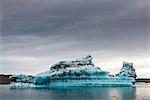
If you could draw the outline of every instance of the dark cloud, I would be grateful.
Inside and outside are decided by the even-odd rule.
[[[28,59],[37,57],[40,59],[46,60],[45,63],[49,64],[47,59],[50,59],[53,64],[57,58],[64,57],[72,58],[73,57],[91,53],[98,59],[102,61],[107,59],[111,59],[116,58],[121,56],[128,57],[147,57],[148,53],[149,39],[149,25],[149,15],[148,11],[149,7],[148,0],[84,0],[22,0],[2,0],[2,36],[2,49],[1,54],[3,54],[5,63],[4,65],[9,67],[10,63],[14,66],[21,64],[25,64],[21,61],[19,64],[14,60],[9,61],[15,56],[17,61],[19,57],[27,57]],[[44,66],[44,60],[43,63],[38,63],[38,64]],[[32,67],[36,65],[34,64],[28,65]],[[6,66],[6,73],[8,68]],[[27,63],[29,63],[27,59]]]
[[[136,28],[138,27],[142,28],[148,25],[148,7],[146,6],[146,2],[141,4],[141,0],[122,1],[124,0],[115,0],[111,1],[105,0],[83,1],[85,0],[78,1],[74,0],[68,0],[58,1],[60,0],[52,1],[45,0],[43,1],[38,1],[34,0],[28,1],[12,0],[14,1],[6,0],[2,2],[3,4],[2,9],[2,16],[3,18],[2,23],[3,23],[2,27],[4,35],[8,35],[6,34],[12,35],[25,34],[46,35],[46,36],[50,34],[72,34],[72,30],[74,32],[75,30],[76,34],[87,34],[84,30],[90,31],[88,30],[96,31],[97,34],[102,34],[102,33],[103,31],[116,33],[115,30],[120,29],[125,31],[126,29],[131,30],[132,28]],[[103,33],[104,34],[110,34],[108,33]]]

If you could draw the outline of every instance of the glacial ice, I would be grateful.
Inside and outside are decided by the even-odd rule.
[[[49,71],[43,72],[31,77],[29,77],[26,75],[21,74],[19,75],[15,75],[11,77],[10,76],[11,83],[11,87],[15,87],[15,88],[19,87],[23,88],[24,87],[42,87],[61,86],[133,86],[134,82],[135,84],[136,73],[134,68],[133,67],[133,63],[123,62],[123,66],[120,72],[114,76],[112,77],[109,73],[109,72],[101,70],[99,67],[94,66],[91,55],[88,55],[84,57],[79,59],[76,59],[72,61],[61,61],[51,66]]]
[[[27,75],[21,74],[16,75],[10,76],[10,81],[21,82],[28,82],[29,81],[29,77]]]
[[[124,76],[136,78],[137,76],[134,68],[133,67],[133,63],[129,63],[124,61],[123,64],[123,66],[121,70],[118,74],[118,76],[121,76],[119,77]]]

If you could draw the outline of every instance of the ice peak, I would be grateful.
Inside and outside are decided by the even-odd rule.
[[[92,56],[91,55],[87,55],[87,56],[77,59],[70,61],[61,61],[51,66],[51,70],[55,70],[64,69],[70,67],[78,67],[87,65],[91,65],[94,66],[94,64],[92,62]]]
[[[92,56],[90,55],[86,55],[85,57],[79,58],[74,61],[91,61],[92,60]]]
[[[130,62],[123,61],[123,66],[121,70],[118,75],[121,76],[126,76],[136,78],[137,75],[136,74],[135,70],[133,66],[133,63],[128,63]]]
[[[133,67],[133,63],[128,63],[130,62],[123,61],[123,67],[133,68],[131,67]]]

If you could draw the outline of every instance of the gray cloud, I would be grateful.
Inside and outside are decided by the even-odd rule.
[[[77,56],[82,56],[90,53],[94,56],[97,61],[103,61],[100,63],[106,63],[106,60],[111,61],[109,60],[114,59],[120,57],[133,57],[138,58],[143,57],[147,57],[149,52],[148,46],[149,40],[149,17],[148,13],[149,5],[147,0],[95,0],[54,0],[56,1],[50,0],[2,0],[2,48],[1,53],[4,57],[3,61],[2,66],[5,66],[2,71],[7,73],[12,71],[8,71],[9,68],[14,68],[11,73],[22,71],[26,73],[29,69],[25,71],[25,68],[15,67],[19,65],[24,66],[31,66],[30,69],[34,67],[39,65],[40,67],[36,72],[40,71],[43,67],[43,66],[54,63],[58,60],[64,59],[66,58],[70,59]],[[43,62],[39,62],[41,58]],[[94,62],[98,64],[98,62]]]

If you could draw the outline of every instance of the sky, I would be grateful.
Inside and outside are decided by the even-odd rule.
[[[34,75],[44,71],[49,70],[50,66],[56,63],[61,60],[73,60],[90,54],[93,56],[93,60],[94,64],[104,70],[108,71],[112,73],[118,73],[122,66],[122,61],[126,61],[133,62],[135,68],[137,73],[138,77],[150,77],[150,37],[150,29],[149,25],[150,11],[150,4],[149,0],[1,0],[0,17],[1,21],[0,56],[1,61],[0,66],[0,74],[17,74],[21,73]]]

